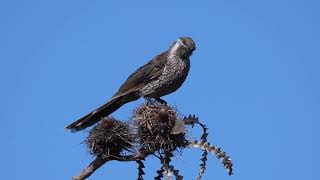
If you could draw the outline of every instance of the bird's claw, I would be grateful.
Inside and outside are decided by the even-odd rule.
[[[151,99],[153,98],[145,97],[146,105],[151,105],[155,104],[155,100]]]
[[[167,102],[164,100],[160,98],[153,98],[145,97],[146,103],[147,105],[151,105],[157,103],[159,103],[167,105]]]
[[[167,105],[167,102],[164,100],[160,98],[154,98],[157,102],[163,104]]]

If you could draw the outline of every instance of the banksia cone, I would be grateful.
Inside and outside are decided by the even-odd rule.
[[[134,111],[133,120],[133,124],[136,129],[137,136],[140,146],[140,151],[153,152],[170,152],[180,148],[186,147],[187,141],[185,137],[184,124],[179,118],[178,114],[175,109],[165,104],[155,103],[150,104],[143,104]]]
[[[173,151],[185,148],[199,148],[203,150],[199,172],[197,179],[201,179],[204,172],[205,172],[209,153],[214,154],[221,162],[229,175],[233,174],[233,165],[229,156],[219,148],[210,144],[207,140],[208,134],[208,129],[206,125],[201,123],[196,115],[190,115],[182,118],[175,109],[168,105],[155,102],[140,105],[133,113],[130,123],[125,123],[109,117],[106,117],[91,130],[85,142],[89,149],[90,153],[96,156],[95,160],[90,163],[78,176],[73,177],[74,180],[83,180],[90,176],[97,169],[107,162],[112,160],[123,161],[136,161],[138,165],[138,180],[143,180],[144,170],[145,167],[143,162],[148,155],[153,155],[159,159],[162,165],[155,178],[156,179],[163,179],[161,178],[171,179],[173,174],[177,180],[181,180],[183,176],[179,174],[179,170],[175,169],[170,163],[173,156]],[[186,126],[194,127],[196,125],[200,125],[203,130],[200,140],[201,141],[186,139]]]
[[[108,156],[110,155],[115,156],[119,155],[122,151],[131,149],[134,139],[132,133],[130,133],[129,125],[125,123],[109,117],[106,117],[90,131],[88,136],[85,142],[87,145],[91,154],[98,156]]]

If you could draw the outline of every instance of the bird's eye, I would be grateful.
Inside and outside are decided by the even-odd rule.
[[[182,44],[186,46],[187,45],[185,39],[182,39],[181,42],[184,43]]]
[[[180,45],[181,44],[183,46],[187,46],[186,43],[185,39],[178,39]]]

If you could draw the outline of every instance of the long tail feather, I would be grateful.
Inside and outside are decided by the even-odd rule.
[[[111,99],[111,100],[99,108],[90,113],[76,121],[66,127],[66,129],[72,130],[70,131],[72,132],[76,132],[84,129],[91,126],[96,123],[100,121],[102,117],[108,116],[109,115],[115,111],[123,105],[128,102],[138,99],[139,97],[132,95],[128,94],[124,96],[120,96],[116,98]]]

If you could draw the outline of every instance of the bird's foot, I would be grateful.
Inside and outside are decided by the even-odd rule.
[[[153,98],[145,97],[144,98],[146,102],[146,105],[151,105],[155,104],[155,100]]]
[[[164,100],[160,98],[154,98],[157,102],[163,104],[167,105],[167,102]]]
[[[145,97],[146,103],[148,105],[153,105],[157,103],[159,103],[167,105],[167,102],[164,100],[160,98],[155,98]]]

